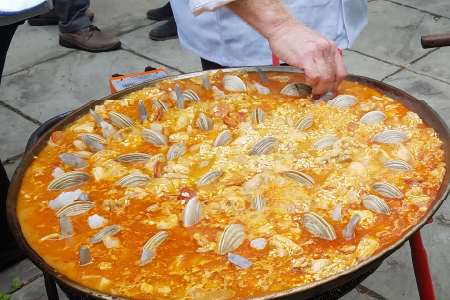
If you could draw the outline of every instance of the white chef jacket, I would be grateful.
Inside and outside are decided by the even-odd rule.
[[[53,5],[52,0],[0,0],[0,26],[8,25],[14,23],[27,19],[31,17],[45,13],[52,9]]]
[[[243,66],[272,65],[272,54],[269,48],[268,41],[250,26],[224,6],[234,0],[170,0],[177,26],[179,38],[182,45],[202,58],[226,66],[234,67]],[[367,0],[283,0],[297,19],[305,25],[313,29],[337,43],[340,49],[349,49],[362,30],[367,24]]]

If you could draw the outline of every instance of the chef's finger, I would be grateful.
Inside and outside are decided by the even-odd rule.
[[[324,95],[328,92],[332,90],[334,82],[336,70],[336,67],[334,63],[328,59],[320,57],[315,60],[315,62],[320,74],[319,80],[316,85],[313,86],[313,92],[312,90],[313,95],[320,96]]]
[[[305,72],[305,77],[306,81],[309,85],[313,86],[317,85],[320,79],[320,73],[313,59],[310,59],[310,60],[303,62],[303,67],[299,68]]]
[[[348,73],[347,74],[347,69],[344,61],[339,51],[336,51],[334,57],[336,66],[336,70],[333,88],[332,92],[336,95],[340,84],[344,80]]]

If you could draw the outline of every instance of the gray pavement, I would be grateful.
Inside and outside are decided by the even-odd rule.
[[[145,11],[165,4],[165,0],[148,1],[144,0],[134,0],[131,6],[128,1],[114,0],[93,0],[91,8],[95,13],[95,24],[103,30],[119,37],[123,43],[122,49],[117,52],[94,54],[63,48],[58,45],[58,27],[31,27],[26,24],[19,27],[8,55],[3,82],[0,92],[0,155],[10,176],[18,165],[29,135],[42,123],[54,116],[110,94],[108,79],[113,73],[130,74],[141,72],[146,66],[162,67],[171,75],[201,70],[200,60],[196,55],[184,49],[176,39],[157,43],[148,38],[148,32],[158,24],[145,18]],[[369,24],[360,36],[351,50],[343,51],[349,72],[377,79],[399,88],[426,102],[437,111],[450,126],[450,48],[432,49],[422,49],[420,45],[420,35],[450,33],[450,2],[446,0],[400,0],[392,1],[377,0],[369,2]],[[357,288],[343,298],[348,299],[419,299],[408,242],[384,262],[379,269]],[[450,249],[450,202],[445,202],[435,217],[435,222],[424,227],[421,232],[427,251],[437,299],[450,299],[450,294],[447,287],[450,280],[450,255],[446,249]],[[0,274],[0,289],[5,292],[15,276],[27,283],[10,299],[47,299],[41,271],[26,260]]]

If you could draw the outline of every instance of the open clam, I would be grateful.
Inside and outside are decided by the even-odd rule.
[[[286,171],[281,173],[308,188],[312,188],[315,184],[315,182],[313,178],[306,174],[299,171]]]
[[[70,172],[67,172],[57,177],[51,182],[50,183],[47,188],[49,190],[60,190],[72,188],[83,184],[90,180],[90,175],[87,173],[79,171],[74,171]]]
[[[242,225],[238,224],[231,224],[226,227],[224,231],[220,237],[218,245],[218,253],[222,255],[239,247],[243,242],[245,238],[244,228]]]
[[[180,109],[183,109],[185,106],[185,100],[182,93],[181,92],[178,84],[175,85],[176,101],[176,107]]]
[[[328,102],[328,106],[331,106],[341,108],[347,108],[352,106],[358,103],[359,100],[355,97],[351,95],[340,95],[329,101]]]
[[[119,232],[121,230],[121,226],[119,225],[112,225],[110,226],[105,228],[98,232],[89,242],[89,244],[95,244],[101,242],[105,236],[112,236]]]
[[[294,126],[297,130],[305,130],[309,128],[313,125],[313,118],[309,116],[304,116],[297,121]]]
[[[164,112],[168,112],[169,110],[169,109],[166,103],[160,100],[152,100],[153,107],[154,105],[156,109],[157,108],[158,108],[162,107]]]
[[[359,214],[355,214],[350,220],[346,227],[345,228],[342,232],[343,235],[346,240],[350,239],[354,237],[354,231],[355,227],[359,221],[360,219],[360,218]]]
[[[192,90],[189,89],[184,91],[183,90],[182,94],[185,100],[196,102],[201,102],[201,100],[199,96]]]
[[[92,259],[89,248],[85,247],[87,246],[82,246],[79,253],[79,260],[80,266],[85,266],[91,263],[92,261]]]
[[[258,107],[253,111],[252,116],[253,122],[256,124],[263,122],[266,116],[265,112],[259,107]]]
[[[83,138],[83,136],[88,136],[95,141],[99,143],[103,143],[106,142],[106,139],[103,137],[97,134],[85,133],[81,133],[77,135],[78,137]]]
[[[115,112],[110,112],[109,114],[109,118],[112,124],[117,126],[120,127],[126,128],[127,127],[133,127],[134,125],[134,121],[129,117],[125,115]]]
[[[362,203],[364,207],[372,211],[377,213],[390,214],[390,210],[388,206],[384,200],[374,195],[368,195],[363,198]]]
[[[392,144],[393,143],[401,143],[409,139],[407,135],[403,132],[396,130],[386,130],[375,135],[372,140],[375,142]]]
[[[147,120],[148,120],[148,115],[146,109],[142,100],[139,100],[138,105],[140,120],[141,122]]]
[[[145,141],[156,146],[167,146],[168,142],[167,137],[163,135],[163,134],[150,129],[143,129],[141,132],[141,136],[143,139]]]
[[[203,186],[208,184],[216,180],[220,177],[222,176],[222,172],[218,170],[211,170],[205,174],[197,181],[196,185],[199,186]]]
[[[385,161],[382,166],[388,169],[400,171],[409,171],[413,169],[411,165],[410,165],[406,162],[402,160],[397,159],[393,159],[391,160]]]
[[[405,198],[404,197],[403,193],[395,186],[386,182],[377,182],[373,184],[372,188],[377,192],[383,196],[390,198],[401,199]]]
[[[56,212],[56,216],[58,217],[67,216],[74,216],[85,213],[91,209],[95,206],[95,202],[83,201],[78,201],[67,204]]]
[[[313,234],[323,239],[330,240],[335,240],[336,236],[334,228],[320,216],[319,215],[315,213],[310,212],[305,214],[302,217],[302,222],[305,227],[309,231]]]
[[[183,224],[185,227],[189,227],[195,224],[201,220],[203,213],[202,204],[198,201],[196,197],[194,197],[189,200],[184,209],[182,213],[182,220]]]
[[[309,84],[297,82],[295,82],[287,85],[282,89],[281,94],[291,96],[298,96],[300,97],[307,96],[311,95],[312,91],[312,87]]]
[[[367,124],[376,123],[380,123],[384,121],[387,117],[383,112],[379,111],[372,111],[367,113],[360,119],[360,123]]]
[[[119,180],[116,184],[116,186],[128,187],[132,187],[141,186],[149,182],[151,178],[147,175],[141,174],[132,174],[124,177]]]
[[[262,83],[266,84],[269,83],[269,80],[266,75],[262,70],[261,68],[257,67],[256,66],[256,71],[258,74],[262,82]]]
[[[172,160],[177,158],[185,154],[187,149],[186,144],[184,143],[177,143],[173,145],[172,145],[168,151],[167,154],[167,160]]]
[[[215,147],[219,147],[224,146],[231,142],[232,138],[232,135],[230,131],[228,130],[224,130],[226,131],[221,132],[214,141],[213,146]]]
[[[259,211],[263,211],[266,203],[266,200],[259,194],[258,194],[253,198],[252,203],[253,208]]]
[[[129,153],[127,154],[121,155],[115,158],[114,160],[119,162],[134,163],[146,162],[150,160],[152,156],[152,155],[141,153]]]
[[[106,149],[106,147],[101,144],[93,139],[89,136],[87,135],[83,135],[82,137],[83,141],[87,144],[90,149],[95,152],[101,151]]]
[[[208,75],[203,74],[202,77],[202,81],[203,85],[206,90],[211,90],[212,88],[211,84],[207,76]]]
[[[239,92],[243,92],[247,91],[247,88],[245,84],[238,76],[232,75],[225,75],[222,82],[224,88],[229,91]]]
[[[165,231],[160,231],[148,240],[144,246],[143,249],[145,249],[149,250],[154,249],[163,243],[167,238],[169,234]]]
[[[200,128],[202,130],[206,132],[207,132],[211,131],[212,127],[212,120],[207,116],[203,113],[200,113],[200,114],[197,120],[197,124]]]
[[[249,153],[250,157],[252,155],[262,155],[267,154],[273,151],[275,147],[275,144],[279,142],[275,137],[268,136],[263,138],[256,143],[254,145],[251,149]]]
[[[332,136],[324,136],[314,141],[312,145],[310,146],[310,150],[315,150],[331,148],[338,139],[336,137]]]

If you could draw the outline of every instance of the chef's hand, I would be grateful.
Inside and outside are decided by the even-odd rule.
[[[307,83],[313,86],[312,94],[318,97],[324,95],[328,92],[336,93],[340,84],[347,75],[347,70],[343,59],[338,50],[337,44],[333,41],[327,38],[298,22],[288,22],[281,24],[273,31],[268,39],[271,51],[282,61],[305,72]]]

